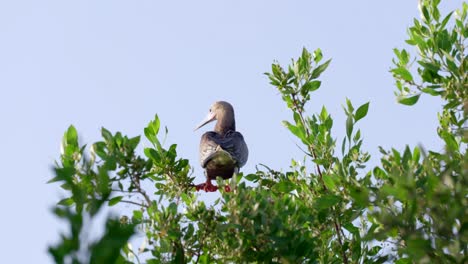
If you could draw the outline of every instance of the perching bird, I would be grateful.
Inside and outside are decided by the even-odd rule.
[[[248,156],[248,148],[241,133],[236,131],[235,123],[234,110],[231,104],[223,101],[218,101],[212,105],[207,116],[195,129],[196,130],[210,122],[217,120],[214,130],[204,133],[201,139],[199,152],[200,156],[200,164],[205,169],[205,173],[207,180],[206,182],[195,186],[197,190],[203,189],[207,192],[213,192],[217,190],[217,186],[212,185],[211,180],[215,180],[217,176],[226,179],[232,178],[233,174],[238,173],[240,168],[247,162]]]

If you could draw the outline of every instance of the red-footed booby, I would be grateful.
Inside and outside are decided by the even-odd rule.
[[[217,176],[225,179],[229,179],[236,173],[238,173],[240,168],[247,162],[248,156],[248,148],[241,133],[236,131],[235,123],[234,110],[231,104],[223,101],[218,101],[212,105],[207,116],[195,129],[196,130],[212,121],[217,120],[214,130],[204,133],[201,138],[199,154],[201,166],[205,169],[205,173],[207,180],[206,182],[195,186],[197,190],[204,190],[207,192],[213,192],[217,190],[217,186],[212,185],[211,180],[215,180]],[[226,186],[227,192],[230,188]]]

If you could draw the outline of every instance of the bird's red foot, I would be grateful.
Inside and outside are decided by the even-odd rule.
[[[218,190],[218,187],[211,184],[211,182],[206,182],[201,184],[195,185],[195,187],[197,191],[204,190],[206,192],[214,192]]]
[[[218,190],[218,187],[214,185],[209,181],[206,182],[201,184],[195,185],[194,186],[196,189],[196,191],[204,190],[206,192],[214,192]],[[224,188],[225,192],[231,192],[231,189],[229,185],[225,185]]]

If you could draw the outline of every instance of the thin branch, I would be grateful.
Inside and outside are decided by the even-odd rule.
[[[304,127],[306,134],[306,135],[309,139],[310,135],[310,133],[309,129],[307,129],[304,117],[303,116],[303,112],[301,108],[302,107],[298,107],[298,103],[299,103],[295,96],[295,94],[292,94],[292,98],[297,111],[298,111],[302,124]],[[328,189],[324,183],[322,173],[319,165],[317,163],[316,165],[317,171],[319,175],[319,178],[322,184],[323,188],[327,191]],[[314,159],[318,158],[313,147],[311,144],[308,144],[309,151],[310,151]]]
[[[341,236],[341,228],[338,222],[335,217],[334,222],[334,223],[338,239],[339,244],[342,246],[343,244]],[[347,264],[348,262],[347,258],[346,253],[343,249],[342,251],[343,261]]]
[[[141,173],[133,171],[135,172],[131,174],[131,180],[134,184],[137,192],[141,194],[144,198],[146,200],[147,206],[145,207],[148,207],[152,204],[151,200],[144,189],[141,188],[140,181],[140,174]]]
[[[299,114],[302,124],[304,127],[306,134],[309,139],[310,136],[310,132],[306,125],[303,115],[302,107],[299,107],[298,104],[299,103],[294,93],[292,95],[293,102],[295,107]],[[333,220],[336,233],[337,233],[338,241],[342,249],[343,243],[341,235],[342,229],[340,224],[336,216],[336,210],[334,207],[333,209],[335,212],[335,217],[333,217]],[[326,192],[328,192],[328,189],[325,184],[323,178],[320,166],[316,164],[317,171],[319,175],[319,178],[323,187]],[[313,147],[312,144],[308,144],[309,151],[310,151],[313,156],[314,160],[317,156]],[[342,251],[343,263],[348,264],[348,261],[346,253],[343,249]]]
[[[127,247],[127,248],[132,254],[136,259],[138,263],[139,264],[141,263],[139,258],[137,254],[135,254],[135,253],[132,249]]]
[[[111,189],[112,192],[119,192],[126,193],[137,194],[140,192],[134,191],[129,191],[123,190]]]
[[[149,206],[146,205],[141,203],[136,202],[129,200],[122,200],[118,201],[120,202],[136,205],[142,207],[148,208]],[[108,201],[110,201],[110,199],[105,200]]]
[[[199,260],[200,257],[202,252],[201,251],[204,245],[205,240],[207,236],[207,232],[208,233],[205,229],[205,233],[204,231],[203,236],[201,240],[199,241],[198,241],[200,245],[199,249],[198,247],[198,252],[196,253],[197,257],[196,262],[195,260],[195,264],[198,264]]]

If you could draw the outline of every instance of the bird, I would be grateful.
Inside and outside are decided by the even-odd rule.
[[[236,131],[234,109],[230,103],[223,101],[217,101],[210,107],[209,112],[206,117],[195,129],[196,130],[213,121],[217,121],[213,131],[209,131],[203,134],[201,138],[199,150],[200,163],[201,167],[205,169],[206,182],[201,184],[195,185],[197,191],[202,190],[206,192],[214,192],[219,188],[211,183],[216,177],[220,177],[224,179],[228,179],[239,172],[239,169],[245,165],[248,159],[248,148],[243,136],[240,132]],[[229,186],[226,186],[224,190],[229,191]]]

